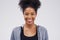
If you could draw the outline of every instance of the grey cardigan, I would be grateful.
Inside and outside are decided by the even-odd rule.
[[[38,38],[38,40],[48,40],[48,35],[47,30],[43,27],[39,25],[35,25],[37,26]],[[23,26],[19,26],[19,27],[14,28],[12,32],[10,40],[21,40],[20,34],[21,32],[21,27]]]

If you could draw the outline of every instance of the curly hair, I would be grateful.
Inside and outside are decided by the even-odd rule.
[[[34,8],[36,12],[39,7],[40,9],[41,3],[39,0],[20,0],[19,3],[20,8],[21,7],[24,12],[25,8],[30,7]]]

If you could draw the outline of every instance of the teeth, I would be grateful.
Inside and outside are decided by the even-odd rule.
[[[31,21],[33,20],[29,20],[27,21]]]

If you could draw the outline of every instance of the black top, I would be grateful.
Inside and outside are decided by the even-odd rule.
[[[22,26],[21,28],[21,40],[38,40],[37,32],[35,33],[37,34],[31,37],[28,37],[24,35]],[[37,31],[37,30],[36,29],[36,31]]]

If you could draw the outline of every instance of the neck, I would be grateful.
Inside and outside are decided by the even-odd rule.
[[[30,29],[36,26],[35,24],[30,24],[32,25],[25,24],[24,26]]]

